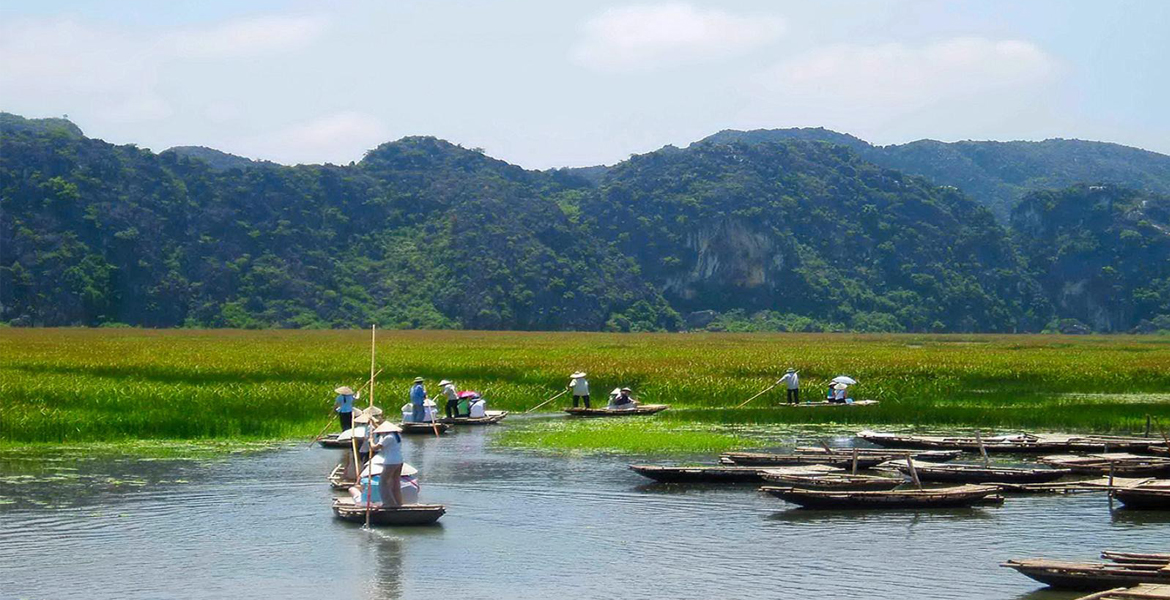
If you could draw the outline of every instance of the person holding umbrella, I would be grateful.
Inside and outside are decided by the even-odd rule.
[[[786,401],[790,404],[799,404],[799,380],[798,373],[794,368],[789,368],[781,379],[777,383],[787,383]]]

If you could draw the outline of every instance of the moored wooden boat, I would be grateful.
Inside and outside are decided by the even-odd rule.
[[[369,511],[369,521],[371,525],[388,526],[413,526],[434,524],[445,512],[445,506],[434,504],[410,504],[397,507],[372,506]],[[334,500],[332,507],[335,514],[338,518],[355,523],[365,523],[367,516],[367,508],[365,504],[355,505],[351,499],[345,498]]]
[[[1170,570],[1164,570],[1158,566],[1112,563],[1092,563],[1038,559],[1024,559],[1022,560],[1010,560],[1000,565],[1013,569],[1022,574],[1051,587],[1090,591],[1105,590],[1121,586],[1130,586],[1145,583],[1157,583],[1170,584]]]
[[[757,467],[718,465],[714,466],[670,466],[648,465],[630,465],[629,469],[648,478],[665,483],[762,483],[765,474],[774,473],[817,473],[840,472],[840,469],[823,465],[811,465],[796,467],[789,469],[772,469]]]
[[[793,473],[778,473],[765,471],[762,479],[779,487],[787,487],[816,490],[862,491],[869,490],[890,490],[902,484],[905,479],[891,477],[868,475],[857,475],[845,473],[805,474]]]
[[[654,414],[668,409],[670,405],[660,404],[646,404],[627,409],[593,408],[575,407],[563,409],[565,412],[572,416],[589,417],[617,417]]]
[[[784,403],[777,405],[781,407],[792,408],[829,408],[834,407],[838,408],[870,406],[877,405],[881,401],[873,400],[858,400],[856,401],[842,403],[826,401],[821,401],[803,402],[794,404]]]
[[[828,491],[783,487],[765,486],[760,490],[805,508],[824,509],[927,509],[965,507],[1002,499],[995,495],[997,487],[980,485],[962,485],[942,488],[878,491]]]
[[[970,452],[980,452],[980,440],[986,452],[1017,453],[1082,452],[1117,451],[1145,451],[1159,442],[1150,438],[1115,437],[1109,436],[1080,436],[1053,434],[1036,435],[1024,434],[985,437],[981,440],[974,436],[929,436],[861,431],[856,436],[877,445],[888,448],[933,449],[955,449]]]
[[[1097,474],[1110,474],[1129,477],[1170,475],[1170,458],[1137,455],[1125,453],[1105,453],[1103,454],[1075,455],[1052,455],[1041,457],[1040,462],[1056,467],[1069,469],[1074,473]]]
[[[941,464],[915,463],[915,470],[920,480],[924,482],[957,483],[1050,483],[1071,473],[1069,469],[1046,468],[1038,469],[960,464]],[[904,461],[886,463],[889,467],[906,474],[910,474],[910,466]]]
[[[463,416],[451,418],[444,418],[439,420],[440,423],[452,425],[488,425],[495,424],[503,420],[509,413],[506,411],[486,411],[485,417],[467,417]]]
[[[1141,563],[1163,565],[1170,564],[1170,554],[1164,553],[1142,553],[1126,552],[1105,550],[1101,553],[1101,557],[1112,562],[1121,563]]]
[[[845,468],[851,468],[854,459],[849,455],[825,454],[779,454],[740,452],[726,452],[719,457],[721,464],[743,466],[785,466],[808,465],[827,465]],[[886,461],[888,457],[875,455],[859,455],[857,461],[858,469],[868,469],[876,466]]]
[[[399,424],[402,429],[402,434],[415,434],[422,435],[429,434],[433,435],[437,432],[444,433],[453,427],[449,424],[441,422],[434,423],[430,422],[403,422]]]
[[[1170,600],[1170,584],[1140,584],[1133,587],[1120,587],[1080,597],[1075,600]]]
[[[958,458],[963,452],[959,450],[922,450],[900,449],[885,449],[838,447],[829,448],[813,446],[803,446],[793,449],[794,454],[805,454],[820,455],[827,454],[847,456],[851,457],[855,450],[859,456],[879,456],[889,460],[904,459],[908,456],[916,461],[933,462],[947,462]]]
[[[1119,487],[1113,490],[1114,497],[1130,509],[1153,510],[1170,510],[1170,481],[1164,480],[1157,480],[1128,487]]]

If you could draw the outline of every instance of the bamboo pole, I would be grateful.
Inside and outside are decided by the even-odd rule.
[[[1166,430],[1159,421],[1156,417],[1153,419],[1159,430],[1169,451],[1170,449],[1170,435],[1168,435]]]
[[[759,392],[735,407],[736,409],[741,408],[753,400],[774,388],[778,386],[783,380],[782,378],[774,383],[763,390]]]
[[[365,527],[368,529],[370,525],[371,515],[373,466],[372,462],[373,448],[373,414],[372,410],[374,405],[376,354],[376,324],[371,326],[371,354],[369,408],[369,420],[366,426],[366,437],[368,449],[367,463],[371,469],[367,478]]]
[[[853,447],[852,452],[852,462],[851,472],[854,476],[857,474],[858,466],[859,452],[857,447]]]
[[[536,406],[532,408],[525,411],[525,414],[532,412],[540,408],[558,398],[568,392],[570,390],[566,389],[555,395],[547,400]]]
[[[976,438],[983,461],[985,468],[989,468],[989,458],[984,444],[981,435],[981,431],[978,429],[975,430]]]
[[[907,462],[912,480],[915,485],[917,489],[922,490],[922,485],[916,470],[912,456],[907,455]]]

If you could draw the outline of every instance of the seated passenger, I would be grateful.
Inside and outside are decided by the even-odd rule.
[[[620,409],[630,409],[635,407],[636,403],[632,397],[630,388],[621,388],[617,396],[611,399],[611,408]]]

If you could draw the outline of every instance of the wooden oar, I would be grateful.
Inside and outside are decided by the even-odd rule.
[[[566,389],[555,395],[547,400],[536,406],[532,408],[525,411],[525,414],[529,413],[538,409],[558,398],[563,395],[570,390],[566,388]]]
[[[922,484],[920,480],[916,469],[914,463],[912,456],[908,454],[907,457],[907,463],[909,467],[910,474],[913,482],[916,486],[918,490],[922,490]]]
[[[369,449],[368,454],[367,463],[370,467],[370,471],[367,478],[366,495],[367,500],[366,505],[365,524],[365,528],[369,530],[371,515],[373,466],[372,461],[374,440],[372,428],[373,418],[372,410],[374,403],[374,392],[376,349],[376,324],[371,327],[371,354],[369,408],[370,420],[366,426],[366,436],[367,444]],[[382,484],[386,484],[383,480]]]
[[[977,427],[976,432],[976,438],[983,461],[985,468],[989,468],[989,460],[987,452],[982,439],[980,430]]]
[[[775,382],[775,383],[754,395],[740,404],[734,408],[741,408],[753,400],[767,392],[776,387],[781,383],[782,379]]]

